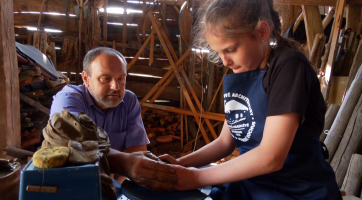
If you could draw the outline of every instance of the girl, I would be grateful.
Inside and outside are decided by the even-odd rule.
[[[325,106],[316,74],[297,43],[282,37],[280,31],[281,26],[278,13],[274,10],[272,0],[215,0],[199,10],[202,14],[199,18],[197,33],[197,44],[210,49],[210,57],[214,61],[232,69],[234,74],[224,76],[224,88],[225,122],[219,138],[197,151],[177,160],[168,155],[164,155],[159,158],[173,164],[178,176],[178,184],[174,187],[179,190],[187,190],[209,185],[220,185],[212,190],[211,195],[212,199],[255,199],[259,200],[272,199],[282,200],[287,199],[342,199],[332,168],[323,158],[319,138],[324,122]],[[235,145],[239,148],[240,156],[223,164],[207,168],[200,169],[192,168],[202,166],[227,156],[234,150]]]

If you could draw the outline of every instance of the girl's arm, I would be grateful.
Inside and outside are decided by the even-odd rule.
[[[190,168],[186,168],[179,166],[174,166],[178,175],[178,183],[175,189],[182,190],[192,189],[209,185],[215,185],[243,180],[249,178],[274,172],[280,170],[283,166],[283,165],[291,146],[300,121],[300,115],[293,113],[286,114],[267,117],[262,140],[259,146],[236,158],[225,163],[212,167],[200,169]],[[213,152],[219,150],[218,146],[214,146]]]
[[[163,155],[158,158],[169,163],[174,164],[180,165],[186,167],[198,167],[210,164],[212,162],[216,161],[229,155],[230,155],[235,148],[235,144],[234,140],[231,135],[230,130],[228,126],[225,120],[223,127],[219,137],[211,143],[192,153],[176,160],[168,155]]]

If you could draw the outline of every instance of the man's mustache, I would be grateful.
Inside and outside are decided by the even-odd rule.
[[[110,91],[107,91],[106,95],[110,95],[115,94],[121,95],[120,92],[121,91],[112,90],[108,90]]]

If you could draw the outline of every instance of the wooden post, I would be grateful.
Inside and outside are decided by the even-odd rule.
[[[351,160],[349,164],[348,170],[341,189],[343,189],[346,193],[348,195],[358,196],[360,193],[360,188],[362,180],[362,175],[361,177],[362,171],[362,155],[357,154],[353,154]]]
[[[0,113],[0,147],[7,147],[5,146],[20,148],[21,144],[20,119],[20,109],[19,86],[18,72],[16,55],[14,27],[13,8],[13,0],[2,0],[0,3],[0,35],[0,99],[0,103],[2,110]],[[2,148],[0,148],[0,157],[5,158]]]
[[[184,126],[183,117],[184,119],[183,114],[180,115],[181,131],[180,129],[181,133],[181,143],[180,141],[181,145],[181,150],[183,150],[183,139],[184,133],[183,135],[184,130],[183,128]],[[180,106],[182,109],[183,101],[183,94],[181,90],[180,91]]]
[[[306,31],[308,47],[308,51],[310,55],[310,52],[311,54],[312,48],[316,34],[323,34],[323,30],[322,23],[318,6],[308,6],[302,5],[304,20]]]
[[[352,115],[349,121],[346,129],[344,132],[343,137],[333,158],[331,162],[332,167],[335,172],[336,180],[339,187],[341,187],[347,171],[349,161],[350,161],[352,154],[357,153],[360,148],[362,143],[362,139],[361,135],[362,131],[362,95],[360,95],[359,101],[355,107]]]
[[[78,66],[76,70],[75,78],[76,84],[78,84],[80,83],[79,79],[80,75],[79,74],[81,70],[81,64],[82,60],[81,55],[81,48],[82,42],[81,44],[82,38],[82,28],[83,10],[83,0],[79,0],[79,10],[80,14],[79,23],[79,36],[78,43],[79,41],[78,48]],[[91,17],[89,12],[88,14],[89,16],[87,17]]]
[[[204,109],[208,111],[210,111],[206,108],[210,107],[211,101],[213,96],[214,84],[214,76],[215,68],[214,63],[210,62],[208,62],[207,67],[208,65],[207,74],[207,89],[205,105]]]
[[[311,50],[309,59],[312,64],[317,68],[320,66],[321,60],[321,56],[325,42],[326,38],[327,37],[323,34],[317,34],[315,38],[315,40],[313,44],[312,50]]]
[[[107,41],[107,30],[108,14],[108,0],[104,0],[104,4],[103,8],[104,6],[103,19],[103,39],[106,43]]]
[[[362,66],[361,66],[357,74],[355,79],[352,83],[351,87],[347,92],[346,96],[338,112],[335,120],[333,123],[328,135],[327,136],[325,140],[325,143],[329,151],[330,157],[328,160],[329,162],[331,161],[339,143],[342,137],[346,127],[359,98],[362,92]]]
[[[53,63],[53,64],[56,68],[56,53],[55,46],[55,42],[51,42],[50,45],[52,47],[53,51],[51,52],[55,52],[51,54],[51,59]]]
[[[40,31],[41,18],[44,4],[45,0],[42,1],[41,10],[39,16],[37,28],[38,31]]]
[[[324,89],[322,91],[323,96],[326,103],[327,105],[328,103],[329,94],[330,88],[330,82],[332,75],[335,58],[337,51],[339,32],[340,31],[342,22],[344,9],[346,1],[347,0],[337,0],[337,2],[336,6],[337,12],[336,12],[332,30],[330,38],[331,38],[329,56],[328,54],[328,59],[326,64],[325,79],[323,85]]]
[[[325,115],[325,121],[323,131],[320,136],[320,141],[323,142],[327,136],[328,135],[324,133],[327,131],[329,131],[333,123],[340,108],[340,106],[335,104],[331,104]]]
[[[186,84],[189,88],[189,90],[197,106],[201,112],[205,112],[201,105],[199,100],[194,91],[192,85],[187,78],[187,76],[184,70],[182,68],[180,71],[184,81],[184,82],[183,82],[181,78],[178,77],[178,73],[179,69],[173,64],[173,60],[170,56],[172,55],[176,62],[178,60],[177,56],[173,48],[171,43],[168,38],[164,29],[162,26],[158,27],[157,24],[157,19],[154,18],[151,13],[149,13],[152,23],[157,33],[162,45],[163,46],[166,53],[167,54],[172,54],[168,56],[168,57],[170,62],[181,88],[182,90],[182,84],[183,86],[185,81]],[[211,133],[215,140],[217,136],[214,129],[213,129],[212,125],[209,120],[205,120],[206,123],[209,128]],[[191,101],[188,101],[189,105],[192,111],[192,106],[190,105]],[[200,127],[201,132],[203,132],[204,127]],[[188,100],[187,98],[188,94],[185,94],[186,100]],[[183,93],[187,92],[186,87]],[[168,49],[166,48],[166,44],[170,48]],[[204,139],[206,134],[204,135],[203,133]],[[198,119],[195,120],[198,121]]]
[[[142,40],[145,41],[146,39],[146,16],[145,18],[142,25]],[[142,6],[143,10],[144,15],[147,11],[147,9],[146,0],[143,0],[143,8]]]
[[[28,45],[32,45],[32,36],[34,35],[29,34],[28,36],[27,43]]]
[[[122,43],[125,44],[127,43],[127,0],[123,0],[123,10],[124,8],[123,17],[123,28]],[[123,54],[125,53],[126,49],[127,48],[123,48]]]
[[[182,113],[180,117],[181,129],[181,150],[183,150],[183,146],[184,126],[184,116]],[[179,56],[181,59],[182,55],[182,41],[181,37],[178,37],[179,52]],[[182,92],[180,89],[180,108],[184,108],[184,97]]]
[[[152,66],[153,62],[154,48],[154,43],[155,39],[154,32],[152,29],[151,33],[150,37],[151,36],[150,52],[149,59],[149,66]]]
[[[356,31],[358,26],[358,24],[361,20],[361,5],[347,5],[346,14],[346,27],[352,29],[352,31]]]

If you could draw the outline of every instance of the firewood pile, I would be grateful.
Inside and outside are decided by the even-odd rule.
[[[198,124],[194,121],[192,117],[187,117],[187,131],[184,123],[183,129],[185,133],[181,134],[181,115],[173,113],[166,112],[153,109],[153,110],[144,114],[143,119],[144,124],[150,143],[147,147],[149,151],[156,155],[168,154],[176,158],[182,157],[191,153],[199,149],[205,145],[205,143],[201,136],[201,133],[197,134],[197,130]],[[239,154],[237,147],[233,153],[217,162],[218,163],[224,162],[237,157]],[[195,138],[197,139],[195,144]]]
[[[33,151],[41,144],[42,138],[42,130],[46,125],[49,118],[49,109],[53,100],[52,96],[62,89],[65,85],[69,83],[69,79],[58,71],[59,81],[53,81],[44,73],[42,69],[29,59],[18,54],[18,70],[19,74],[20,102],[21,110],[20,108],[21,122],[21,148],[26,150]]]

